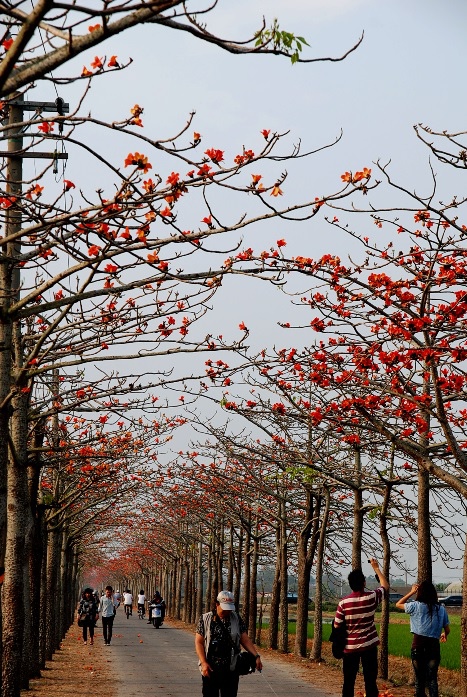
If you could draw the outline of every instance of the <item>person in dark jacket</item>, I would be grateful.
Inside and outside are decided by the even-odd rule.
[[[98,610],[98,604],[93,594],[93,589],[87,587],[83,592],[78,608],[77,615],[77,619],[82,621],[83,637],[83,641],[86,646],[88,630],[89,628],[90,645],[93,645],[94,641],[94,630],[95,624],[99,617]]]

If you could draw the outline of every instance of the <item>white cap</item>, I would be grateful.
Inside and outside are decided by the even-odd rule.
[[[235,610],[234,596],[232,592],[223,590],[217,595],[217,600],[223,610]]]

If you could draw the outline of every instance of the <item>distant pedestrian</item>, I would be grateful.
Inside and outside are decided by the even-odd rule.
[[[425,697],[425,687],[428,687],[430,697],[438,697],[438,669],[440,662],[440,641],[445,642],[450,631],[449,620],[445,607],[440,604],[435,587],[431,582],[423,581],[422,583],[413,585],[411,591],[402,598],[396,602],[396,607],[405,611],[410,617],[410,630],[413,634],[411,653],[412,663],[415,674],[416,697]],[[416,595],[415,600],[409,601],[409,597]]]
[[[87,587],[83,592],[78,608],[77,615],[78,620],[82,623],[83,637],[83,641],[86,646],[88,631],[89,629],[90,645],[93,645],[94,641],[94,630],[95,624],[99,617],[98,612],[98,604],[93,594],[93,589]]]
[[[248,635],[246,626],[240,615],[235,612],[234,595],[229,591],[221,591],[217,597],[216,607],[213,611],[202,615],[198,622],[195,638],[195,647],[199,662],[199,666],[202,677],[202,697],[228,697],[236,697],[239,683],[239,673],[236,666],[241,645],[256,658],[256,668],[262,671],[262,664],[261,659],[254,644]]]
[[[104,641],[105,645],[110,645],[112,637],[113,623],[116,609],[114,600],[112,587],[109,584],[105,589],[105,595],[101,598],[99,610],[101,616]]]
[[[366,579],[361,569],[355,569],[348,575],[348,580],[352,593],[339,601],[334,621],[336,628],[344,622],[347,634],[343,658],[343,682],[342,697],[353,697],[356,678],[361,661],[363,672],[366,697],[378,697],[379,692],[377,687],[378,661],[377,648],[379,640],[374,621],[375,612],[385,593],[389,588],[389,584],[379,567],[378,562],[372,558],[370,563],[380,583],[380,587],[375,590],[370,590],[365,587]]]
[[[124,593],[123,591],[124,608],[127,618],[132,614],[133,597],[129,589],[125,589]]]
[[[138,614],[141,619],[144,619],[145,613],[145,609],[146,597],[144,593],[144,589],[141,589],[138,595],[137,604],[138,610]]]

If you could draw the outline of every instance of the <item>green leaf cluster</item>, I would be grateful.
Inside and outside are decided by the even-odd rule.
[[[283,50],[290,56],[292,64],[296,63],[299,59],[299,55],[302,50],[304,45],[309,46],[304,37],[296,36],[293,33],[281,30],[277,19],[274,19],[272,26],[268,29],[263,29],[256,34],[256,41],[255,46],[259,46],[265,44],[272,45],[273,50]]]

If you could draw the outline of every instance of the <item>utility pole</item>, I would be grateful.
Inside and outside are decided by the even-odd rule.
[[[51,159],[55,160],[68,158],[68,153],[23,151],[23,127],[15,124],[22,124],[24,117],[24,111],[33,111],[37,113],[48,112],[56,112],[59,116],[69,112],[69,105],[59,98],[54,102],[24,101],[23,95],[19,94],[8,101],[9,114],[8,123],[8,147],[8,151],[0,151],[0,156],[8,157],[6,191],[9,197],[21,200],[23,171],[23,159]],[[21,231],[21,207],[13,205],[7,210],[6,223],[6,239],[10,238]],[[8,249],[3,250],[9,256],[19,253],[20,243],[18,234],[18,241],[12,242]],[[19,290],[20,280],[20,267],[15,267],[13,287]]]

